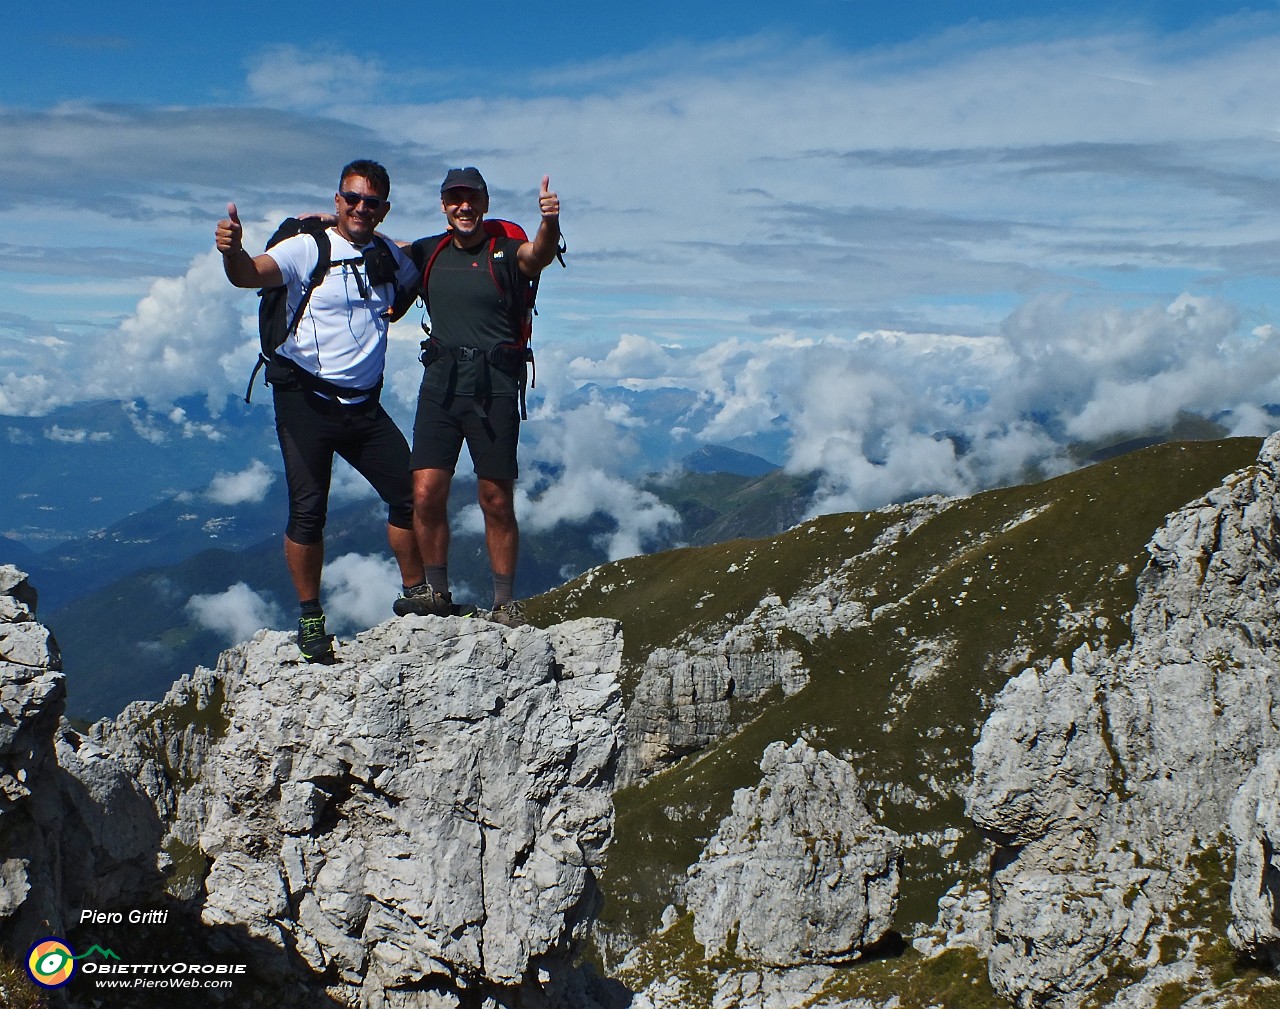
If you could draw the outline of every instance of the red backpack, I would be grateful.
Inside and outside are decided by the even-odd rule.
[[[517,223],[495,218],[484,218],[482,226],[489,239],[487,260],[490,276],[507,306],[511,340],[491,351],[489,363],[509,372],[518,372],[521,419],[527,419],[525,396],[526,377],[530,386],[536,387],[536,371],[531,347],[532,327],[539,278],[527,279],[515,271],[518,282],[513,292],[506,289],[510,271],[495,268],[493,256],[500,238],[511,238],[523,243],[529,241],[526,232]],[[428,279],[434,262],[453,237],[451,231],[437,237],[419,240],[415,245],[430,250],[425,261],[419,294],[429,314]],[[430,363],[431,348],[430,329],[425,319],[422,325],[429,339],[423,341],[421,359],[425,365]],[[563,267],[566,248],[562,238],[557,257]]]

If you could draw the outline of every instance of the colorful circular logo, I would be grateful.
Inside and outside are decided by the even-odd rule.
[[[30,977],[36,984],[49,989],[57,988],[67,983],[75,972],[74,952],[61,938],[49,937],[35,943],[30,950],[27,961],[27,969]]]

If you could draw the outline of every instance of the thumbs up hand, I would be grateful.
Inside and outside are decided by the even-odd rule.
[[[243,227],[239,218],[237,209],[234,203],[228,203],[227,208],[228,217],[219,221],[215,230],[215,245],[224,257],[237,254],[242,251]]]
[[[539,198],[539,205],[541,214],[544,219],[558,219],[560,211],[560,202],[557,194],[549,189],[549,176],[544,175],[541,182]]]

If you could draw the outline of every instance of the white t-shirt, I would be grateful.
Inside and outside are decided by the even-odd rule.
[[[362,389],[375,387],[383,375],[389,321],[385,315],[391,308],[395,293],[393,284],[369,285],[363,262],[343,262],[360,259],[364,247],[355,247],[330,227],[331,265],[327,276],[312,293],[297,329],[277,351],[317,377],[344,387]],[[288,289],[287,318],[292,319],[304,289],[318,260],[318,246],[312,235],[302,234],[283,241],[265,252],[277,263]],[[411,286],[416,279],[417,267],[394,243],[387,242],[397,264],[397,281],[403,286]],[[362,296],[361,285],[370,293],[367,299]]]

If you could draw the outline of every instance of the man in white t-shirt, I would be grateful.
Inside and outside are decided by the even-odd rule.
[[[394,245],[374,236],[390,208],[388,172],[378,163],[359,159],[343,168],[335,198],[336,224],[328,230],[330,267],[319,284],[313,287],[295,327],[267,364],[289,493],[290,512],[284,539],[285,560],[301,606],[297,643],[306,661],[333,661],[333,649],[320,600],[323,542],[333,455],[342,456],[373,486],[388,507],[388,539],[405,587],[422,584],[425,572],[413,531],[413,492],[407,441],[379,402],[387,344],[387,333],[399,292],[416,282],[416,266]],[[250,256],[242,246],[243,231],[235,204],[228,204],[228,216],[216,225],[215,240],[229,281],[240,288],[287,287],[286,318],[293,320],[322,253],[314,235],[304,233],[285,240],[258,256]]]

